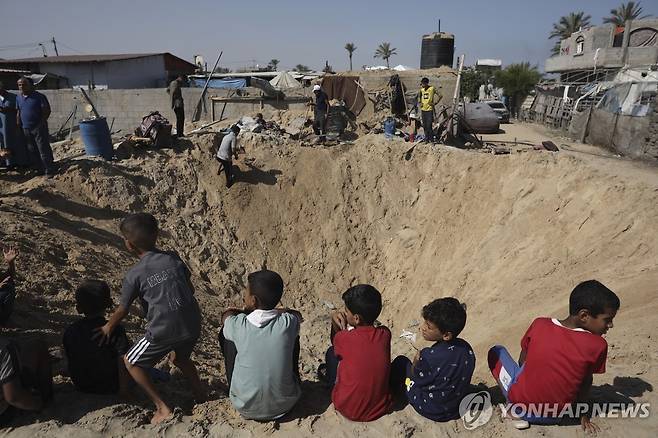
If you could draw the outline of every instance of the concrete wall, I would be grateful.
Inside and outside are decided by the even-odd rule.
[[[545,63],[545,70],[549,73],[577,70],[588,70],[594,68],[594,56],[596,49],[600,49],[596,65],[600,68],[617,68],[625,66],[647,66],[658,62],[658,45],[647,47],[629,47],[629,36],[634,32],[640,29],[658,29],[658,19],[633,20],[625,32],[623,42],[623,47],[613,47],[614,37],[614,26],[609,24],[590,28],[573,33],[570,37],[561,42],[561,54],[547,59]],[[584,50],[582,54],[577,54],[577,41],[580,37],[584,37]]]
[[[644,117],[635,117],[612,113],[599,109],[593,109],[589,124],[586,129],[587,121],[587,110],[573,115],[569,131],[570,136],[576,140],[580,140],[583,130],[587,129],[586,143],[605,147],[625,156],[648,160],[658,160],[658,112],[655,107],[652,113]]]
[[[175,126],[175,115],[170,107],[170,99],[164,88],[155,89],[91,90],[87,92],[101,116],[106,116],[109,125],[114,117],[113,131],[121,130],[119,135],[133,132],[144,116],[153,111],[158,111]],[[51,133],[56,132],[77,104],[77,121],[91,116],[83,110],[86,103],[80,91],[67,89],[65,90],[46,90],[40,91],[48,97],[53,112],[49,120],[49,126]],[[305,101],[297,100],[292,102],[282,101],[265,101],[262,110],[260,103],[244,102],[233,102],[227,103],[223,119],[234,120],[246,115],[253,116],[258,112],[264,113],[266,117],[279,110],[298,110],[302,111],[306,110]],[[202,91],[200,88],[182,88],[185,105],[186,121],[191,121],[196,106]],[[210,90],[206,97],[206,103],[207,113],[202,113],[201,120],[207,122],[211,120],[211,96],[225,96],[227,92],[223,90]],[[224,104],[215,102],[216,118],[218,118]]]

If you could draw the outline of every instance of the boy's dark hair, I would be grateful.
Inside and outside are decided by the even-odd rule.
[[[459,302],[456,298],[450,297],[444,297],[433,301],[426,305],[422,309],[422,316],[425,320],[434,324],[443,333],[451,332],[455,339],[461,332],[464,329],[467,317],[466,310],[463,304]]]
[[[270,310],[276,307],[280,301],[283,294],[284,286],[283,280],[279,274],[273,271],[267,270],[261,270],[249,274],[247,279],[250,293],[258,298],[259,304],[263,310]]]
[[[120,226],[120,230],[128,241],[138,248],[144,251],[154,250],[158,234],[158,223],[155,217],[148,213],[137,213],[130,215],[123,220]]]
[[[232,126],[231,125],[231,129],[236,135],[240,133],[241,129],[237,124]]]
[[[429,79],[426,77],[424,77],[421,79],[421,83],[423,84],[427,83],[425,84],[429,84]]]
[[[580,283],[572,290],[569,300],[569,311],[570,315],[575,315],[581,310],[585,309],[594,317],[602,313],[607,309],[611,309],[618,310],[620,306],[620,299],[615,293],[597,280],[589,280]]]
[[[90,279],[86,279],[77,287],[75,294],[76,304],[79,311],[86,315],[91,315],[103,312],[112,305],[109,286],[105,281]]]
[[[360,315],[366,324],[372,325],[382,311],[382,300],[380,292],[373,286],[365,284],[360,284],[351,287],[343,293],[342,298],[347,308],[351,313]]]

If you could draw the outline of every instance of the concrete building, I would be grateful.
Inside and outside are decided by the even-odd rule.
[[[608,80],[616,74],[621,67],[647,67],[658,64],[658,18],[628,21],[625,27],[617,27],[612,24],[592,27],[575,32],[568,38],[560,42],[560,54],[547,59],[545,63],[545,72],[550,73],[557,73],[561,75],[561,81],[565,83],[584,83]]]
[[[195,65],[169,53],[148,53],[142,54],[84,55],[55,56],[4,60],[0,60],[0,68],[28,70],[34,73],[58,75],[67,79],[69,87],[77,88],[106,89],[165,88],[168,81],[180,74],[192,74],[197,69]]]

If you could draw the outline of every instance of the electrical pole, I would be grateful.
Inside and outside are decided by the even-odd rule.
[[[55,56],[59,56],[57,47],[55,37],[53,36],[51,41],[54,47]]]

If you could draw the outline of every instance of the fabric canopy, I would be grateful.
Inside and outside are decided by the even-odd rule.
[[[284,71],[281,72],[275,77],[270,81],[270,84],[277,89],[281,90],[284,89],[288,89],[301,88],[302,86],[300,82],[295,79],[288,72]]]
[[[247,85],[247,79],[234,79],[224,78],[222,79],[210,79],[208,86],[209,88],[220,89],[236,89],[245,88]],[[195,87],[203,88],[205,84],[207,79],[203,78],[192,78]]]

